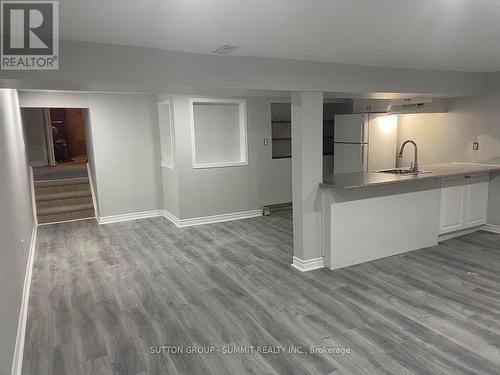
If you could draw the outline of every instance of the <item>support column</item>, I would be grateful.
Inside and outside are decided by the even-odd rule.
[[[321,215],[322,204],[319,189],[319,184],[322,180],[323,118],[323,92],[298,92],[291,95],[292,144],[292,188],[293,210],[293,231],[294,249],[293,266],[302,271],[307,271],[323,267],[323,261],[321,241],[322,220]]]

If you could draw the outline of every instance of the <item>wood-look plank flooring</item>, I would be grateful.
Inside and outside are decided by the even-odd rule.
[[[24,357],[23,375],[178,374],[287,374],[500,374],[500,236],[482,231],[444,242],[437,246],[334,271],[323,270],[301,273],[290,267],[292,255],[292,225],[290,213],[265,217],[179,229],[162,217],[100,226],[93,220],[40,227],[34,265]],[[351,354],[305,353],[277,353],[225,354],[219,351],[209,354],[151,353],[151,347],[167,346],[228,348],[237,346],[349,348]]]

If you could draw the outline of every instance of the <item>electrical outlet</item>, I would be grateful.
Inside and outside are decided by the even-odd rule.
[[[479,148],[479,144],[478,142],[474,142],[473,145],[473,150],[477,151]]]

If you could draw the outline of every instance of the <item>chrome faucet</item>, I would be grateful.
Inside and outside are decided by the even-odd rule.
[[[403,156],[403,152],[406,145],[406,144],[411,143],[414,147],[414,160],[410,167],[411,172],[414,173],[418,173],[418,157],[417,144],[412,140],[406,140],[402,145],[399,154],[399,158],[402,158]]]

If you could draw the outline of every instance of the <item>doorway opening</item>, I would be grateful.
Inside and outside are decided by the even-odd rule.
[[[87,139],[90,139],[88,109],[82,108],[21,108],[22,121],[25,134],[27,152],[30,164],[33,169],[33,192],[38,223],[43,224],[88,219],[95,217],[95,210],[91,187],[87,169]]]
[[[52,138],[52,146],[54,155],[54,159],[56,166],[71,166],[86,165],[87,161],[87,154],[85,128],[84,113],[85,109],[79,108],[52,108],[48,110],[49,114],[50,127]]]
[[[33,169],[35,180],[53,180],[69,178],[87,177],[87,165],[88,161],[86,127],[88,116],[88,109],[84,108],[22,108],[21,111],[26,134],[28,156]]]

